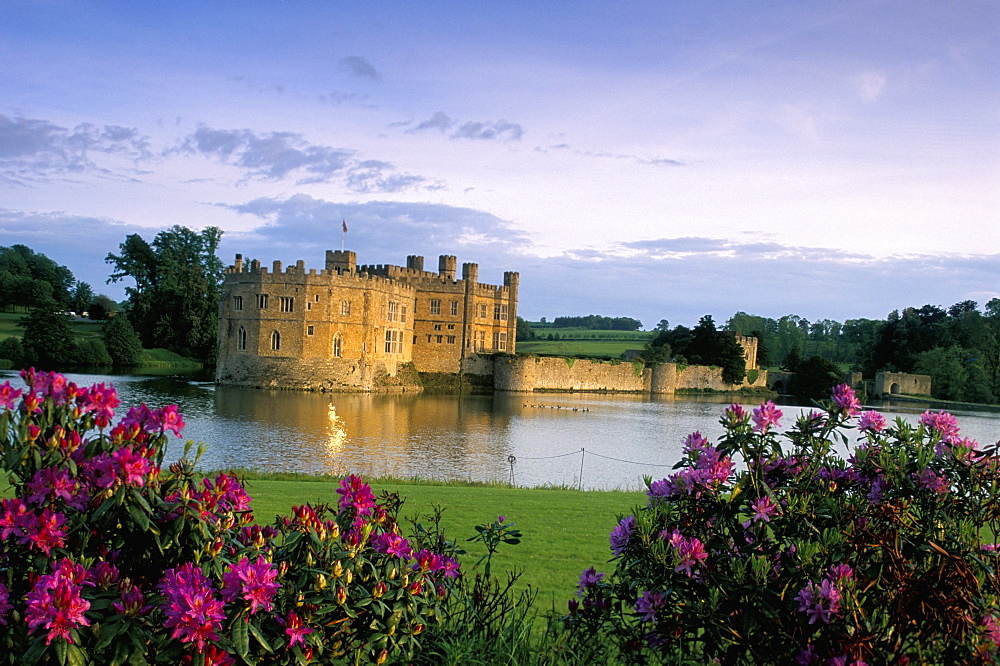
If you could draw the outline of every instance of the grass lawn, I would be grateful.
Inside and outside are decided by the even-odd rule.
[[[537,340],[517,342],[516,351],[522,354],[536,354],[552,356],[579,357],[620,358],[623,353],[628,350],[642,349],[645,343],[641,340],[560,340],[556,341]]]
[[[644,493],[613,491],[609,492],[538,488],[512,488],[500,486],[476,486],[402,480],[374,480],[370,483],[377,495],[385,490],[397,492],[405,501],[400,513],[401,524],[408,529],[407,518],[431,513],[436,505],[444,508],[442,526],[450,539],[469,551],[462,562],[467,571],[486,550],[479,544],[467,543],[466,539],[475,534],[473,526],[496,520],[500,514],[523,532],[522,543],[513,546],[502,545],[493,561],[494,573],[517,568],[524,570],[521,582],[539,590],[537,609],[546,610],[554,604],[557,610],[563,611],[567,600],[575,593],[579,574],[585,568],[594,566],[599,570],[610,570],[605,564],[611,556],[608,535],[617,522],[617,514],[631,513],[632,506],[645,502]],[[278,480],[255,478],[247,479],[248,492],[254,498],[252,507],[258,523],[269,524],[277,514],[287,513],[291,505],[306,502],[336,504],[339,479]]]

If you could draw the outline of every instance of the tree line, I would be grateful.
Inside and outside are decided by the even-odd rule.
[[[579,328],[595,330],[639,331],[642,327],[641,321],[628,317],[609,317],[593,314],[585,316],[561,316],[554,319],[551,324],[554,328]]]

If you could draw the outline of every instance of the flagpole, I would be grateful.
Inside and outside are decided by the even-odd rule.
[[[342,220],[342,253],[345,248],[345,243],[346,235],[348,228],[346,224],[346,220]]]

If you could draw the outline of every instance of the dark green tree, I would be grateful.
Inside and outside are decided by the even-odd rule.
[[[45,370],[58,370],[76,362],[76,347],[73,341],[67,316],[45,308],[35,308],[30,311],[28,315],[20,320],[20,324],[24,329],[22,340],[26,364]]]
[[[757,342],[757,358],[756,356],[757,365],[763,368],[767,367],[771,364],[770,351],[766,343],[763,332],[758,329],[751,331],[750,336],[756,338]]]
[[[794,395],[801,399],[814,399],[829,398],[831,389],[843,381],[842,374],[837,366],[831,362],[819,356],[812,356],[799,364],[795,372],[791,388]]]
[[[536,334],[529,322],[520,317],[517,317],[516,338],[517,341],[528,341],[536,339]]]
[[[117,303],[106,295],[101,294],[94,298],[88,307],[88,314],[90,319],[97,321],[107,320],[111,316],[119,311],[119,307]]]
[[[162,347],[180,354],[213,363],[216,353],[217,321],[223,266],[216,253],[223,231],[213,226],[199,232],[178,225],[157,234],[151,245],[137,235],[130,235],[120,246],[120,255],[109,254],[105,259],[115,267],[109,281],[118,281],[128,277],[134,279],[135,287],[125,287],[128,295],[128,316],[146,348]]]
[[[797,345],[793,345],[786,355],[782,363],[782,367],[785,371],[792,372],[796,372],[802,362],[801,356]]]
[[[20,368],[25,367],[25,355],[24,348],[20,339],[16,337],[5,337],[0,340],[0,359],[4,359],[8,360],[12,368]]]
[[[90,285],[85,282],[77,282],[73,289],[71,300],[71,309],[78,314],[88,311],[90,305],[93,301],[95,297],[94,293]]]
[[[69,309],[71,304],[71,291],[75,282],[72,272],[41,253],[37,253],[26,246],[18,244],[8,247],[0,247],[0,290],[0,306],[19,305],[23,307],[48,307],[52,301],[58,309]],[[13,282],[9,278],[15,278]]]
[[[105,324],[103,330],[104,343],[111,362],[115,367],[133,367],[137,365],[142,351],[142,343],[137,333],[131,325],[127,317],[123,315],[119,315],[110,318]]]
[[[79,341],[75,346],[74,365],[88,367],[107,367],[112,365],[112,360],[103,341],[99,338],[90,337]]]

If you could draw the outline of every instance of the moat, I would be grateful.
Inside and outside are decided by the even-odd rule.
[[[199,467],[210,469],[234,467],[322,474],[353,473],[448,479],[510,480],[509,456],[515,456],[514,473],[517,485],[578,485],[582,474],[584,488],[640,488],[642,476],[664,477],[681,455],[681,439],[696,429],[712,440],[723,432],[717,420],[728,398],[721,396],[694,398],[551,393],[478,396],[407,394],[327,394],[249,389],[168,377],[68,375],[77,384],[114,383],[122,401],[119,412],[142,402],[152,405],[178,403],[186,421],[185,437],[208,445]],[[956,410],[964,434],[986,444],[1000,439],[1000,413]],[[920,405],[878,406],[890,419],[898,415],[914,422],[924,408]],[[174,460],[183,452],[183,440],[174,440],[167,457]],[[788,425],[800,408],[787,405],[783,425]],[[10,371],[0,373],[0,382],[20,379]]]

